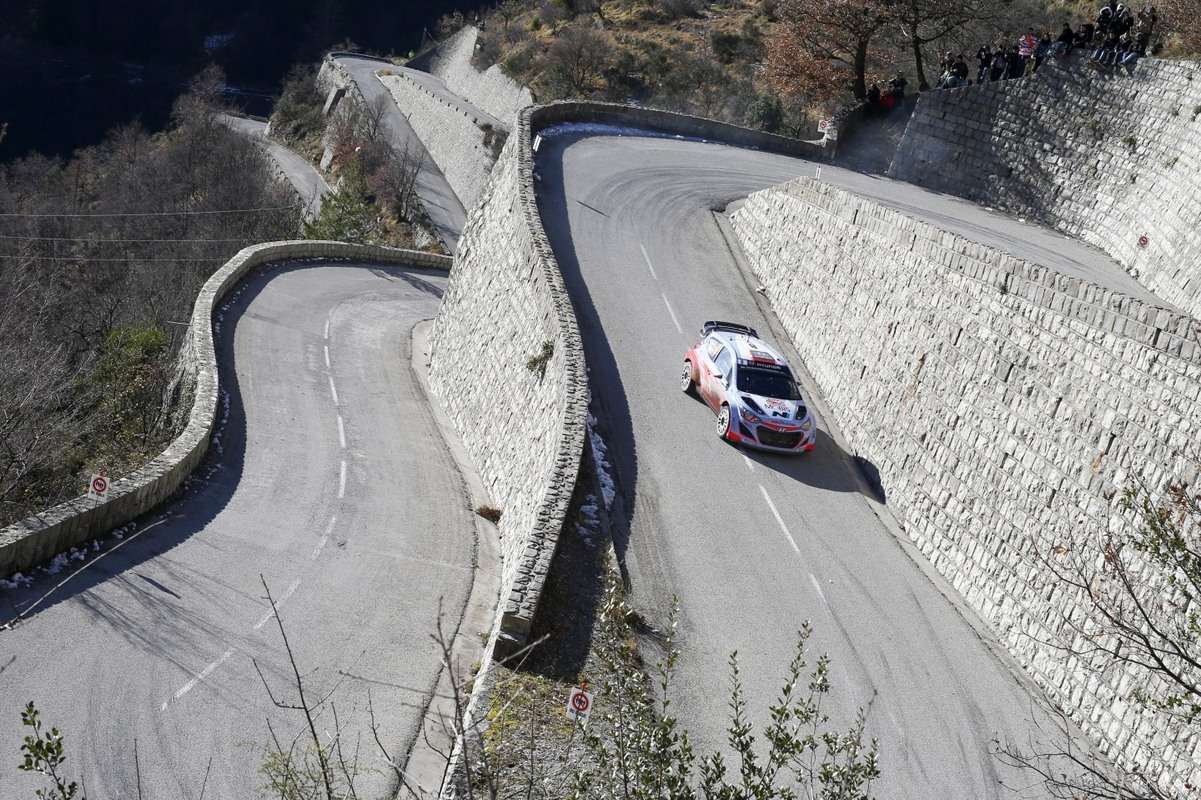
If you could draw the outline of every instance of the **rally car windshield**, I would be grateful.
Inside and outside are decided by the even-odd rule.
[[[738,390],[751,394],[767,397],[797,401],[801,400],[801,396],[793,380],[788,375],[778,372],[745,367],[739,369],[737,375]]]

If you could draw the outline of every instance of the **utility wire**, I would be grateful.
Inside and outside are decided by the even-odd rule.
[[[142,258],[134,256],[122,258],[93,258],[85,256],[31,256],[0,254],[0,258],[7,259],[38,261],[71,261],[104,262],[170,263],[183,262],[200,262],[227,261],[228,258],[219,257],[197,258],[193,257],[185,258]]]
[[[159,239],[154,238],[140,239],[112,238],[110,239],[28,236],[6,234],[0,235],[0,239],[11,240],[40,241],[87,243],[233,243],[255,240],[252,237],[247,237],[232,239],[171,239],[167,238]]]
[[[157,212],[122,212],[100,213],[22,213],[12,212],[0,213],[0,218],[98,218],[203,215],[267,212],[300,209],[301,205],[289,205],[289,206],[240,209],[175,211]]]

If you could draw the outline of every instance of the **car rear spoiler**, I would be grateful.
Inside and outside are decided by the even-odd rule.
[[[758,335],[756,330],[748,326],[722,321],[707,321],[703,324],[701,333],[702,337],[715,330],[724,331],[747,335],[758,338]]]

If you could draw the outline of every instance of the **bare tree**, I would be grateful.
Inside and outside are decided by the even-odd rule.
[[[598,87],[598,83],[607,66],[612,48],[607,36],[587,25],[572,25],[561,30],[547,52],[547,64],[552,75],[566,96],[586,96]]]
[[[987,21],[992,14],[992,5],[978,0],[901,0],[891,5],[891,14],[901,37],[910,47],[920,91],[924,91],[930,88],[924,67],[923,46],[936,42],[969,25]]]
[[[889,18],[891,4],[886,0],[782,0],[777,12],[782,24],[768,42],[768,74],[774,86],[784,94],[821,97],[848,84],[855,99],[866,96],[866,72],[871,51]]]
[[[1126,490],[1107,529],[1080,541],[1038,541],[1032,552],[1033,565],[1051,578],[1056,589],[1073,599],[1061,605],[1059,636],[1040,641],[1103,681],[1113,684],[1122,675],[1132,687],[1127,698],[1157,716],[1167,742],[1193,741],[1201,732],[1201,494],[1180,484],[1169,485],[1160,493],[1140,484]],[[1149,775],[1137,766],[1111,767],[1074,747],[1066,735],[1056,735],[1043,742],[996,742],[998,757],[1037,773],[1056,797],[1166,800],[1176,796],[1169,788],[1170,776]],[[1190,753],[1180,756],[1186,770]]]

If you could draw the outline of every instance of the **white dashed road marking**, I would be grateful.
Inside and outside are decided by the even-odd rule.
[[[761,485],[758,486],[768,506],[780,527],[784,533],[795,552],[800,553],[799,549],[797,545],[776,507],[768,494],[766,489]]]
[[[336,523],[337,517],[335,516],[331,518],[331,519],[324,533],[321,537],[318,543],[311,554],[311,560],[315,560],[318,556],[328,541],[330,535]]]
[[[278,610],[295,591],[299,586],[300,580],[296,578],[285,591],[275,602],[275,609]],[[254,630],[260,630],[268,621],[274,617],[274,611],[269,610],[253,627]]]
[[[338,498],[341,499],[345,496],[347,469],[347,465],[345,460],[342,460],[340,466],[339,488],[338,493]]]
[[[829,604],[826,598],[818,580],[811,572],[809,577],[813,586],[817,592],[823,604],[829,609]]]
[[[650,273],[655,280],[658,279],[651,261],[644,246],[640,243],[639,245],[641,252]]]
[[[324,360],[326,368],[329,369],[331,365],[328,345],[323,347],[324,355]]]
[[[329,338],[330,322],[328,318],[326,319],[324,330],[324,337],[327,341]]]
[[[204,669],[175,692],[171,699],[163,703],[160,710],[165,711],[170,703],[178,700],[194,688],[200,682],[205,680],[222,664],[233,654],[234,650],[230,649],[224,652],[221,657],[209,664]]]
[[[346,440],[343,416],[339,415],[337,417],[339,440],[340,446],[343,450],[346,448]]]
[[[663,294],[662,297],[670,317],[678,332],[682,333],[682,329],[680,325],[673,309],[665,294]]]
[[[339,401],[337,392],[332,375],[328,376],[329,384],[330,389],[333,400],[334,405],[337,406],[339,405]]]
[[[749,471],[753,471],[753,463],[749,457],[743,454],[744,461]]]

